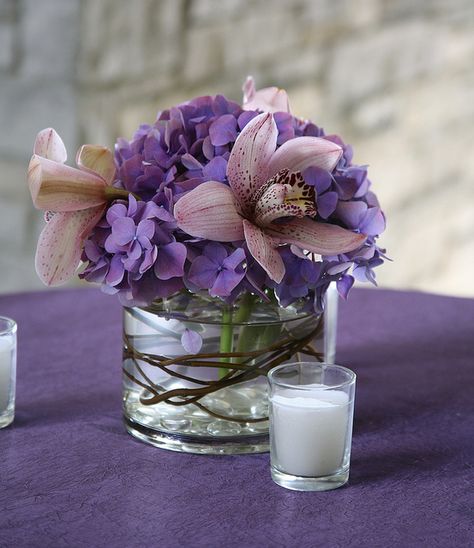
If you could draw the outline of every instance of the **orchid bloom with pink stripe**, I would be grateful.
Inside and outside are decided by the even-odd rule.
[[[112,152],[103,146],[87,145],[82,146],[77,155],[76,162],[79,169],[63,165],[67,158],[66,149],[62,140],[54,129],[48,128],[41,131],[37,136],[28,170],[28,182],[34,206],[47,212],[45,216],[47,223],[39,238],[35,261],[36,270],[41,280],[47,285],[53,286],[62,284],[72,277],[79,265],[84,241],[90,234],[102,216],[110,199],[128,196],[128,192],[116,189],[111,186],[115,176],[115,167]]]
[[[277,249],[281,244],[292,244],[304,250],[323,255],[334,255],[355,250],[365,242],[366,236],[331,224],[318,222],[312,219],[317,213],[317,197],[313,188],[305,183],[301,173],[309,167],[318,167],[328,171],[333,170],[342,154],[340,146],[326,139],[315,137],[299,137],[289,140],[277,149],[278,130],[271,112],[264,112],[251,120],[240,133],[231,151],[227,166],[227,177],[229,184],[213,181],[203,183],[180,198],[175,204],[174,215],[181,229],[192,236],[222,242],[246,241],[249,252],[275,282],[281,282],[285,273],[284,263]]]

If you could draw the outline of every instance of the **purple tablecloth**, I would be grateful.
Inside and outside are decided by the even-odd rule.
[[[338,362],[353,368],[358,376],[351,476],[349,486],[326,493],[302,493],[285,490],[271,482],[268,455],[216,457],[173,453],[144,445],[125,433],[121,417],[121,310],[116,300],[94,289],[58,291],[0,297],[0,314],[13,317],[19,322],[19,353],[16,420],[13,426],[0,431],[0,547],[129,547],[140,546],[181,547],[304,547],[333,546],[396,547],[474,546],[473,512],[474,396],[474,301],[407,292],[356,290],[340,310]]]

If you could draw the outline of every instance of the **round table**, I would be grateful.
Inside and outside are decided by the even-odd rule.
[[[0,431],[0,547],[131,547],[138,546],[183,547],[278,547],[361,546],[367,547],[474,546],[473,512],[474,394],[474,300],[386,290],[356,289],[340,307],[337,361],[357,371],[358,379],[350,484],[338,490],[320,493],[291,492],[272,483],[268,454],[241,456],[204,456],[169,452],[140,443],[124,432],[121,414],[121,308],[115,298],[103,295],[96,288],[25,293],[0,297],[0,314],[17,319],[19,339],[16,419],[12,426]]]

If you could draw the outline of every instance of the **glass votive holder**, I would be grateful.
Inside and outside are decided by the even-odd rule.
[[[268,377],[270,388],[270,450],[272,479],[279,485],[289,489],[303,491],[323,491],[338,488],[348,481],[349,473],[356,375],[350,370],[341,366],[310,362],[300,362],[276,367],[269,372]]]
[[[16,373],[17,337],[17,326],[16,322],[8,318],[0,316],[0,429],[9,425],[14,421],[15,403]]]

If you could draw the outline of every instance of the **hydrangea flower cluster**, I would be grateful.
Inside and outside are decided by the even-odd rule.
[[[252,80],[247,80],[243,106],[220,95],[199,97],[160,113],[154,125],[141,125],[130,142],[119,138],[115,150],[115,177],[104,182],[94,211],[96,215],[82,231],[82,260],[87,264],[80,276],[88,281],[100,283],[105,292],[117,294],[125,305],[145,305],[157,298],[170,296],[179,291],[206,292],[230,303],[247,291],[267,300],[272,293],[283,307],[302,300],[307,308],[319,312],[324,306],[324,295],[330,282],[335,281],[340,294],[345,298],[356,279],[375,283],[374,268],[384,261],[384,253],[375,243],[385,227],[385,219],[367,176],[367,167],[352,164],[352,149],[337,136],[329,135],[313,123],[290,114],[286,93],[276,88],[255,91]],[[35,172],[35,163],[30,164],[30,189],[41,195],[34,186],[44,182],[45,163],[53,159],[54,139],[50,137],[49,142],[38,147],[42,170],[42,180]],[[83,164],[78,160],[78,167],[91,174],[101,165],[94,155],[91,160],[83,153]],[[72,209],[52,216],[85,214],[83,206],[79,212]]]

